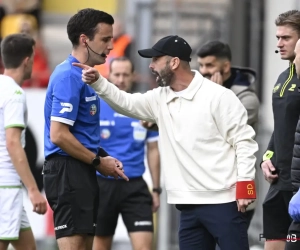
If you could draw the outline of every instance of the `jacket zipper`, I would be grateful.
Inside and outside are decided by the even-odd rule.
[[[293,72],[294,64],[291,64],[290,69],[289,77],[288,78],[283,85],[280,92],[280,97],[282,97],[286,88],[288,84],[291,80],[293,76]]]

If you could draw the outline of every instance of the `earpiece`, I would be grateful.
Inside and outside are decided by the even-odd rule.
[[[87,48],[87,49],[92,51],[94,53],[102,57],[106,57],[105,58],[107,57],[105,53],[100,53],[102,54],[97,53],[93,50],[91,49],[89,45],[88,45],[86,40],[83,41],[83,42]]]

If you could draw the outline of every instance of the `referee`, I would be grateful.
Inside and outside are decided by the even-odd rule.
[[[44,110],[45,118],[44,147],[46,162],[44,168],[44,184],[47,200],[54,213],[55,232],[59,249],[70,249],[74,250],[91,249],[95,227],[98,202],[98,186],[96,176],[96,170],[105,176],[122,177],[127,180],[122,170],[122,163],[114,158],[110,157],[100,157],[97,148],[100,144],[99,111],[100,113],[99,99],[94,90],[81,80],[81,70],[72,66],[72,62],[82,62],[92,66],[104,63],[106,57],[112,48],[112,26],[114,22],[112,16],[102,11],[91,9],[82,9],[69,20],[67,28],[68,36],[73,46],[72,53],[65,61],[57,66],[51,76],[47,91]],[[101,55],[95,53],[101,51]]]

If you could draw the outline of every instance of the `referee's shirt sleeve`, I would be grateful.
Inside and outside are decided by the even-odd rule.
[[[51,115],[51,121],[56,121],[73,126],[75,122],[77,117],[80,100],[80,96],[81,86],[78,81],[69,76],[54,83],[53,91],[52,96],[53,94],[53,99]]]
[[[159,133],[156,131],[152,131],[148,130],[147,133],[147,142],[149,143],[153,142],[157,142],[158,140]]]
[[[26,104],[25,93],[21,90],[16,90],[11,97],[7,98],[7,100],[4,105],[3,109],[4,119],[4,125],[5,129],[13,127],[25,128],[25,116]]]

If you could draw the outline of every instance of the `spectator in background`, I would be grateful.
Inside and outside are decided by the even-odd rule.
[[[200,73],[205,77],[216,83],[225,87],[232,90],[240,100],[246,109],[248,114],[248,124],[257,132],[258,115],[259,107],[259,101],[254,89],[254,84],[256,75],[254,70],[248,68],[234,67],[231,66],[231,50],[228,44],[223,43],[219,41],[211,41],[202,46],[197,53],[198,57],[199,69]],[[247,210],[249,213],[249,208]],[[253,214],[250,217],[252,218]]]
[[[34,38],[36,42],[33,68],[32,77],[24,82],[23,85],[24,88],[28,87],[43,88],[47,88],[50,75],[50,68],[48,62],[48,57],[38,33],[37,26],[37,22],[34,16],[23,14],[16,15],[10,15],[5,17],[2,22],[1,27],[1,33],[2,37],[6,36],[13,33],[24,33],[29,35]]]
[[[123,24],[120,18],[115,18],[115,22],[113,26],[113,50],[111,50],[108,56],[107,56],[105,64],[100,65],[96,65],[95,67],[100,73],[102,75],[107,78],[109,74],[109,65],[113,58],[125,56],[130,59],[131,57],[132,38],[127,34],[125,32]]]
[[[34,16],[37,21],[37,27],[39,31],[41,24],[41,10],[42,0],[1,0],[1,16],[4,17],[5,15],[18,14],[28,14]]]
[[[21,27],[20,32],[23,33],[27,34],[31,36],[35,39],[36,42],[34,59],[33,70],[31,79],[27,80],[23,85],[25,87],[32,87],[47,88],[50,76],[50,68],[48,62],[48,57],[38,33],[38,27],[36,24],[35,19],[31,17],[33,16],[26,15],[21,23]]]

